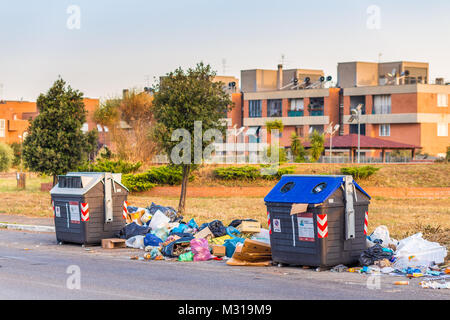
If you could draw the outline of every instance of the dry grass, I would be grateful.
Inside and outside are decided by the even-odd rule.
[[[394,164],[372,165],[381,169],[372,176],[365,180],[361,181],[365,187],[450,187],[450,163],[435,163],[431,164]],[[231,186],[272,186],[277,182],[262,180],[248,182],[242,181],[219,181],[213,178],[213,170],[220,165],[209,165],[201,168],[195,173],[196,177],[192,184],[202,186],[216,186],[220,185]],[[292,165],[286,164],[282,167],[295,167],[295,174],[341,174],[340,168],[352,166],[352,164],[302,164]]]

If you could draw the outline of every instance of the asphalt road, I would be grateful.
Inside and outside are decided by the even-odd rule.
[[[370,289],[367,285],[368,275],[347,273],[317,272],[311,269],[268,267],[259,268],[251,267],[233,267],[217,261],[183,263],[171,261],[149,261],[129,260],[132,255],[142,255],[142,251],[128,249],[104,250],[99,247],[85,248],[74,245],[56,245],[55,234],[31,233],[18,231],[0,230],[0,299],[168,299],[184,300],[199,299],[253,299],[257,300],[300,299],[435,299],[450,299],[450,290],[434,290],[420,288],[418,279],[412,280],[408,286],[394,286],[394,281],[407,279],[401,277],[381,276],[379,289]],[[73,273],[66,273],[71,270],[79,270],[79,282]],[[80,283],[80,289],[75,287]]]

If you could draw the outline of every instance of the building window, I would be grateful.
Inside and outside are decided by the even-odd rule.
[[[290,108],[288,112],[288,116],[290,117],[299,116],[303,116],[304,114],[304,99],[291,99],[290,102]]]
[[[304,137],[304,126],[296,126],[295,131],[297,135],[297,136],[302,137]]]
[[[4,138],[5,137],[5,133],[6,123],[5,119],[0,119],[0,137]]]
[[[448,105],[448,95],[446,94],[438,94],[437,97],[438,103],[437,101],[437,106],[440,107],[447,107]]]
[[[373,105],[373,113],[376,114],[391,114],[391,96],[389,95],[376,95],[374,96]]]
[[[384,137],[389,137],[390,135],[390,125],[388,124],[381,124],[380,127],[379,132],[379,136]]]
[[[280,99],[277,99],[273,100],[268,100],[268,117],[282,117],[282,100]]]
[[[438,123],[437,126],[437,136],[440,137],[447,137],[448,135],[448,124],[446,123]]]
[[[250,100],[249,103],[249,116],[250,118],[261,117],[262,115],[262,111],[261,100]]]
[[[309,131],[310,135],[311,134],[315,131],[316,131],[320,134],[323,134],[324,132],[324,126],[322,125],[311,125]]]
[[[323,116],[324,114],[324,98],[310,98],[309,111],[309,115],[312,116]]]
[[[356,124],[350,124],[350,134],[358,134],[358,125]],[[366,125],[364,124],[360,124],[360,135],[366,135]]]

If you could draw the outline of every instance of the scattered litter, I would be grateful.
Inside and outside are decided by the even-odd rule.
[[[421,282],[420,284],[422,288],[433,289],[450,289],[450,282],[445,282],[441,283],[437,281],[424,281],[426,282]]]
[[[334,267],[329,271],[333,272],[344,272],[348,270],[348,267],[342,264],[341,264],[339,265],[338,265]]]

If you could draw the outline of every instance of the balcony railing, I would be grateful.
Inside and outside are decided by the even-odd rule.
[[[324,114],[324,110],[310,110],[310,116],[323,116]]]
[[[304,111],[302,110],[298,111],[288,111],[288,117],[303,117],[304,115]]]

